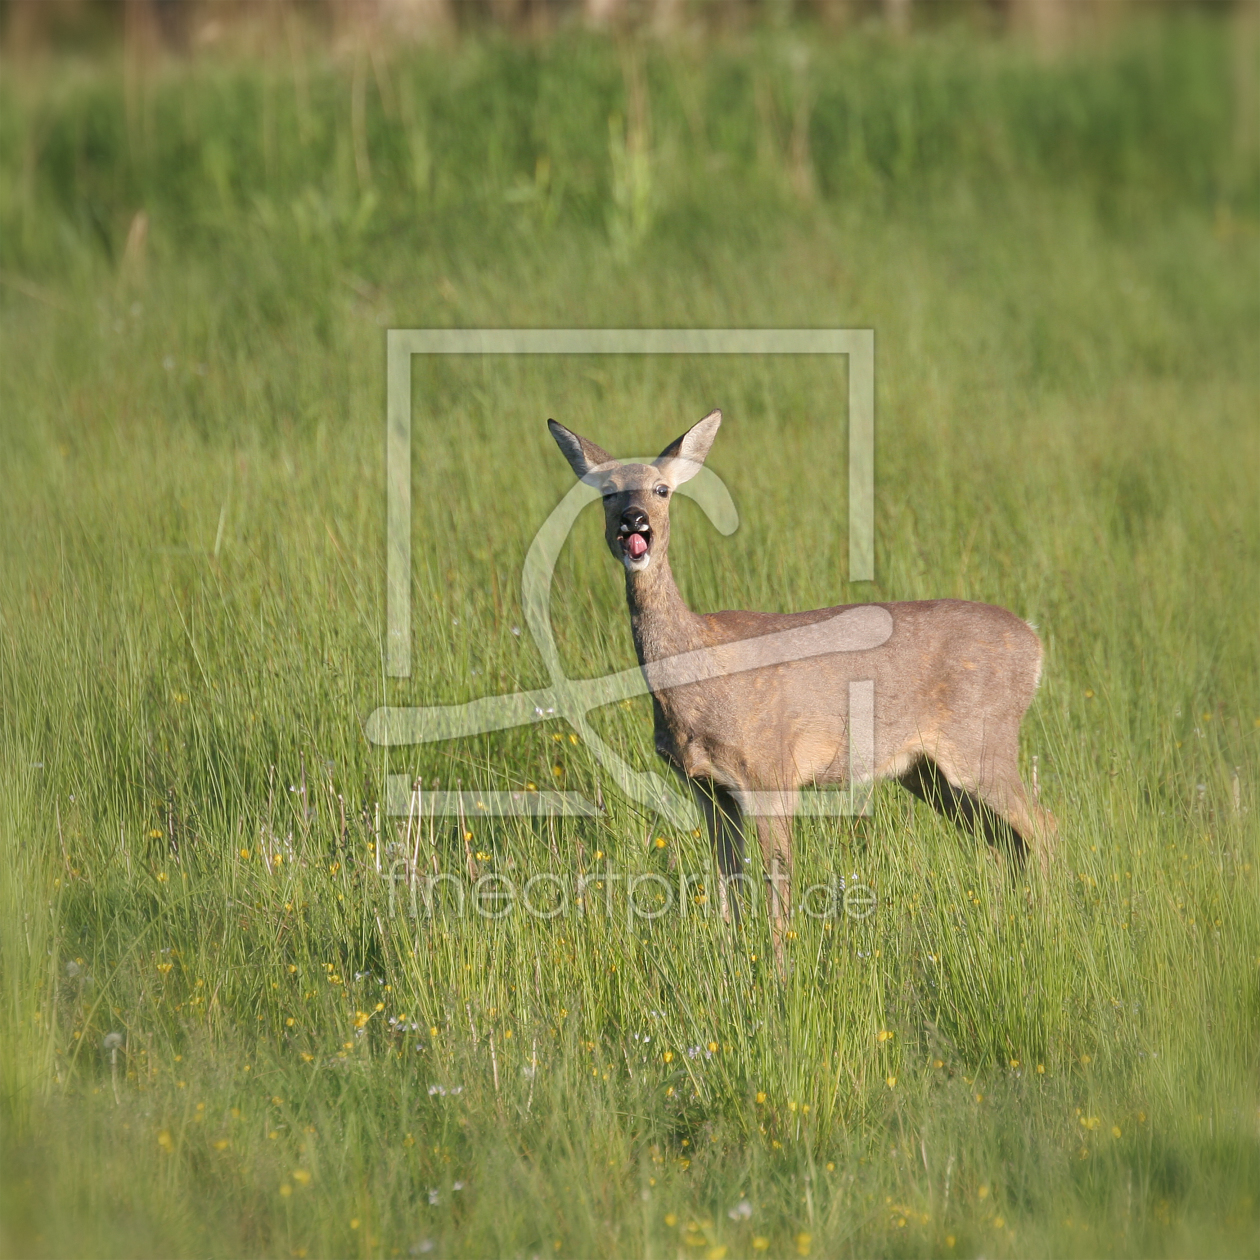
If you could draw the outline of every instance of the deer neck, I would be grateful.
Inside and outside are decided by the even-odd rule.
[[[677,587],[666,555],[660,554],[645,571],[626,573],[626,588],[633,639],[640,664],[707,646],[707,638],[703,632],[703,619],[689,609]]]

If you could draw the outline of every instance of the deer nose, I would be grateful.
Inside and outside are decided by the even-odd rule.
[[[621,531],[628,533],[641,532],[649,527],[647,515],[643,510],[636,507],[632,507],[623,512],[621,519]]]

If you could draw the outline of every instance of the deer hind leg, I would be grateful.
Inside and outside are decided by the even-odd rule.
[[[761,814],[756,817],[756,826],[767,886],[767,893],[776,966],[781,978],[787,978],[787,969],[784,954],[784,941],[791,915],[792,835],[792,815],[786,811],[769,815]]]
[[[705,818],[706,825],[713,848],[718,871],[718,898],[720,911],[723,921],[729,923],[739,918],[739,902],[731,898],[731,884],[743,884],[747,877],[744,867],[745,855],[745,837],[742,813],[737,802],[729,790],[710,780],[695,782],[695,794]]]
[[[1016,770],[1012,768],[1010,781],[1004,788],[1006,799],[1015,803],[1008,806],[1008,815],[1035,855],[1042,875],[1049,876],[1057,845],[1057,822],[1053,814],[1028,799],[1023,783]],[[1018,788],[1019,796],[1015,796],[1014,788]]]
[[[982,780],[964,774],[948,762],[924,756],[900,780],[903,786],[951,821],[974,834],[982,835],[991,846],[1010,855],[1019,869],[1023,867],[1031,847],[1044,873],[1048,871],[1054,825],[1053,817],[1034,806],[1030,808],[1024,788],[1013,761],[1000,763]]]
[[[1026,858],[1029,851],[1035,856],[1043,876],[1049,875],[1054,849],[1057,825],[1052,815],[1029,800],[1027,791],[1018,770],[1016,753],[1012,751],[1010,755],[996,760],[983,780],[974,789],[989,810],[1004,821],[1011,832],[1020,838],[1022,856]]]

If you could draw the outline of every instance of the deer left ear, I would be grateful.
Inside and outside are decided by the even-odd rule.
[[[722,419],[722,411],[715,409],[667,447],[654,462],[655,466],[675,485],[688,481],[699,472],[715,438]]]

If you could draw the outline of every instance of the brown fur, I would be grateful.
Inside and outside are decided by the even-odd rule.
[[[725,883],[741,876],[745,804],[761,808],[756,827],[770,892],[776,950],[779,961],[790,907],[792,806],[799,788],[847,783],[849,778],[848,683],[875,681],[875,779],[894,778],[949,817],[1009,846],[1020,861],[1030,846],[1046,871],[1053,850],[1054,819],[1030,800],[1018,772],[1018,733],[1040,678],[1041,644],[1030,626],[1006,609],[956,599],[880,604],[892,617],[892,635],[878,647],[811,657],[653,691],[656,751],[697,790]],[[633,638],[640,666],[688,652],[754,638],[835,617],[844,607],[789,614],[729,611],[698,615],[686,607],[668,563],[669,503],[674,487],[698,471],[717,430],[721,414],[715,411],[677,440],[651,465],[621,465],[593,444],[550,421],[553,434],[578,475],[604,492],[606,540],[614,556],[623,562]],[[628,559],[621,543],[624,523],[645,517],[651,539],[647,563]],[[764,804],[768,797],[782,802],[771,811]]]

